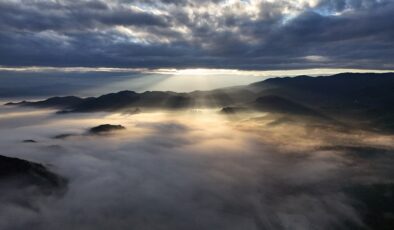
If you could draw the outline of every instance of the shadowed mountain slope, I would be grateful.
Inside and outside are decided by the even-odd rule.
[[[343,73],[337,75],[318,77],[300,76],[296,77],[274,78],[268,79],[264,81],[255,83],[248,86],[251,90],[259,91],[260,95],[274,94],[289,98],[291,98],[296,101],[302,101],[307,104],[313,104],[320,103],[324,106],[347,105],[353,105],[353,107],[368,106],[374,105],[378,106],[389,103],[394,97],[394,73],[385,73],[381,74],[369,73]]]
[[[67,183],[66,179],[50,171],[45,167],[41,164],[28,161],[16,158],[8,157],[0,155],[0,183],[5,181],[10,182],[18,188],[22,188],[32,186],[36,187],[40,190],[46,193],[52,193],[58,191],[64,190]]]
[[[256,99],[252,106],[256,109],[261,111],[272,112],[287,114],[301,115],[310,116],[320,116],[320,114],[309,108],[300,104],[276,95],[265,95],[267,96],[262,96]]]
[[[394,100],[394,73],[377,74],[371,73],[343,73],[335,75],[322,77],[299,76],[292,78],[274,78],[252,84],[247,87],[251,90],[258,91],[259,96],[278,96],[291,99],[293,101],[301,104],[324,115],[348,122],[362,123],[377,129],[394,130],[394,107],[392,103]],[[293,106],[288,106],[289,111],[292,110]]]

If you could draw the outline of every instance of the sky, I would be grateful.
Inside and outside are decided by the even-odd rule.
[[[1,0],[0,5],[0,64],[1,68],[53,67],[125,68],[140,69],[194,69],[281,70],[321,68],[370,69],[386,70],[394,68],[393,60],[394,56],[394,21],[392,17],[394,10],[394,1],[390,0],[214,0],[147,0],[143,1],[131,0],[74,1],[52,0]]]

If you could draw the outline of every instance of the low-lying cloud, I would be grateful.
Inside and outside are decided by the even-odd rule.
[[[270,117],[249,120],[245,117],[228,119],[216,111],[172,112],[163,111],[133,115],[109,114],[57,115],[49,116],[46,112],[39,115],[46,119],[46,123],[29,123],[30,114],[19,118],[27,121],[22,125],[0,125],[0,134],[8,136],[0,141],[3,156],[14,156],[47,164],[49,168],[69,179],[68,191],[61,197],[26,197],[34,208],[27,208],[15,203],[0,204],[0,229],[127,229],[131,228],[142,229],[330,229],[334,226],[338,229],[347,229],[348,225],[365,226],[363,218],[354,206],[355,200],[343,190],[350,186],[392,182],[392,159],[387,153],[367,158],[354,152],[354,147],[362,149],[368,147],[383,148],[385,153],[392,151],[392,136],[361,132],[340,133],[332,129],[308,129],[296,124],[265,125],[272,121]],[[103,136],[84,136],[56,141],[52,136],[67,131],[82,132],[88,128],[105,123],[123,124],[127,129],[121,132]],[[35,139],[37,143],[21,143],[26,138]],[[13,113],[3,111],[3,116],[12,116]]]

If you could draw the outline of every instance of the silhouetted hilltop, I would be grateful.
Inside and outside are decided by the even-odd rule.
[[[102,111],[106,111],[117,110],[133,104],[140,98],[139,94],[132,91],[119,91],[121,92],[107,94],[96,98],[92,98],[87,100],[83,100],[79,103],[74,105],[67,108],[65,108],[71,112],[81,112]]]
[[[25,139],[27,140],[23,140],[22,143],[37,143],[37,141],[32,139]]]
[[[246,112],[251,111],[248,108],[244,107],[233,107],[229,106],[227,107],[223,107],[220,111],[220,113],[225,114],[233,114]]]
[[[24,101],[16,103],[8,103],[5,105],[31,106],[36,107],[58,108],[60,109],[59,113],[84,112],[111,111],[127,110],[141,108],[175,109],[179,109],[191,107],[201,107],[205,106],[212,107],[219,107],[241,103],[246,103],[255,100],[256,94],[242,87],[232,87],[232,88],[212,90],[213,91],[197,91],[189,93],[182,93],[154,91],[147,91],[142,93],[138,93],[131,91],[122,91],[115,93],[106,94],[98,97],[80,98],[72,96],[64,97],[56,97],[41,101],[33,102]]]
[[[142,93],[138,93],[131,91],[120,91],[120,92],[103,95],[98,97],[82,98],[72,96],[62,97],[53,97],[43,101],[31,102],[24,101],[16,103],[8,103],[5,105],[32,106],[34,107],[57,108],[61,109],[60,113],[75,112],[85,112],[108,111],[124,110],[126,109],[142,107],[153,108],[165,108],[172,109],[188,107],[191,103],[191,98],[186,94],[170,92],[149,91]]]
[[[16,105],[25,106],[44,107],[51,107],[58,108],[71,107],[82,102],[83,101],[89,99],[83,99],[78,97],[72,96],[68,96],[64,97],[53,97],[43,101],[31,102],[24,101],[15,103],[10,102],[4,105]]]
[[[298,76],[294,77],[286,77],[270,78],[263,81],[250,84],[250,86],[265,86],[268,84],[273,85],[277,85],[300,88],[315,91],[322,88],[327,89],[334,89],[338,91],[344,91],[360,89],[371,86],[382,86],[382,84],[394,84],[394,78],[393,80],[394,73],[342,73],[329,76],[321,76],[313,77],[305,75]]]
[[[103,124],[89,129],[89,133],[92,134],[100,134],[107,133],[120,130],[124,130],[125,128],[124,126],[120,125]]]
[[[11,181],[18,188],[22,188],[28,186],[34,186],[40,189],[46,193],[51,193],[55,191],[65,189],[67,183],[66,179],[50,171],[41,164],[35,163],[21,159],[8,157],[0,155],[0,183],[3,181]]]
[[[63,140],[74,137],[78,137],[94,135],[109,134],[113,133],[112,132],[124,130],[126,129],[125,127],[121,125],[103,124],[88,129],[83,133],[67,133],[59,134],[53,137],[55,139],[63,139]]]

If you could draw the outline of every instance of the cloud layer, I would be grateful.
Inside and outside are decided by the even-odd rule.
[[[394,23],[391,19],[394,9],[394,3],[389,0],[300,0],[296,1],[246,0],[241,1],[229,0],[202,1],[182,0],[141,1],[131,0],[99,1],[60,1],[40,0],[36,1],[20,0],[5,0],[0,2],[0,65],[13,66],[64,66],[175,68],[203,67],[208,68],[257,69],[289,69],[319,67],[367,68],[392,69],[394,31]]]
[[[393,136],[359,132],[340,133],[334,129],[316,128],[309,129],[304,126],[286,124],[274,126],[268,124],[273,117],[248,120],[243,118],[229,120],[213,111],[199,111],[180,113],[161,112],[140,114],[131,116],[118,114],[89,114],[56,116],[46,111],[22,111],[18,109],[1,107],[0,134],[5,137],[0,140],[2,154],[44,163],[51,169],[69,178],[69,191],[62,197],[25,196],[28,206],[8,200],[0,203],[0,228],[8,230],[27,229],[127,229],[131,227],[139,229],[312,229],[349,229],[348,224],[363,226],[365,221],[353,204],[357,201],[344,192],[344,188],[356,185],[367,186],[371,184],[392,182],[392,160]],[[54,135],[66,132],[83,132],[87,128],[107,122],[120,123],[128,129],[106,136],[82,136],[60,140],[51,139]],[[23,139],[34,138],[38,143],[20,143]],[[369,154],[370,147],[374,147],[376,154]],[[13,194],[24,194],[23,191],[13,191]]]

